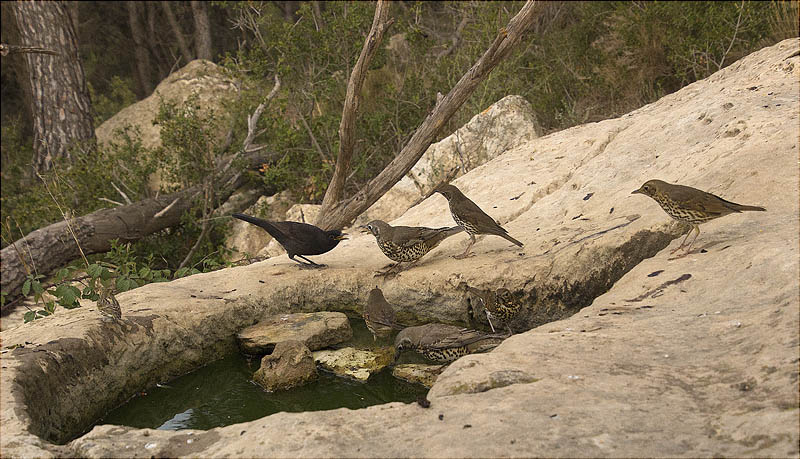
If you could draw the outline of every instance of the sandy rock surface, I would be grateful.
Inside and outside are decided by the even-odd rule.
[[[322,368],[339,376],[347,377],[364,382],[368,380],[370,376],[382,370],[392,363],[394,355],[394,348],[383,348],[371,350],[356,349],[351,347],[333,350],[326,349],[313,352],[313,357],[316,363]]]
[[[520,251],[499,237],[480,238],[473,248],[477,256],[462,261],[450,258],[464,249],[466,235],[449,238],[412,268],[385,283],[371,275],[387,263],[371,236],[356,236],[317,260],[331,266],[326,270],[300,270],[284,255],[259,263],[147,286],[119,295],[124,317],[122,324],[102,324],[94,307],[82,307],[2,332],[2,448],[4,456],[233,456],[237,457],[404,456],[782,456],[800,456],[798,369],[800,361],[800,211],[798,161],[800,130],[800,40],[790,39],[746,57],[709,77],[622,117],[576,127],[526,142],[455,180],[455,184],[526,246]],[[476,288],[506,288],[525,301],[524,322],[527,328],[556,320],[510,338],[490,353],[466,356],[447,367],[429,392],[430,408],[396,402],[364,409],[275,414],[255,421],[204,431],[171,432],[100,425],[62,447],[53,443],[74,438],[103,413],[149,383],[165,381],[235,348],[234,334],[265,316],[293,311],[357,310],[378,282],[388,300],[420,323],[432,320],[463,324],[468,320],[458,285],[463,281]],[[630,193],[652,177],[697,187],[738,203],[765,206],[768,211],[729,215],[703,225],[692,253],[678,258],[669,254],[686,229],[671,221],[652,199]],[[436,195],[407,211],[395,224],[451,225],[445,199]]]
[[[237,334],[237,339],[243,352],[250,354],[263,354],[271,352],[278,343],[285,341],[299,341],[313,351],[346,341],[352,338],[352,332],[347,316],[339,312],[316,312],[314,313],[303,313],[281,314],[268,317],[257,324],[246,328]]]

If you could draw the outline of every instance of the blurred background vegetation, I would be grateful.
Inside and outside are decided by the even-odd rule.
[[[235,121],[232,143],[208,137],[216,120],[183,108],[165,105],[159,117],[164,145],[155,152],[143,148],[134,129],[121,132],[112,146],[99,151],[76,144],[73,159],[38,178],[31,173],[31,118],[22,96],[14,63],[8,58],[2,59],[2,247],[33,230],[63,219],[55,201],[76,216],[114,205],[96,197],[116,194],[110,184],[112,176],[124,183],[133,202],[147,196],[147,176],[157,169],[180,178],[179,188],[201,183],[207,162],[186,173],[186,165],[202,161],[211,142],[219,156],[237,149],[247,132],[246,118],[273,87],[273,74],[279,74],[283,87],[262,116],[258,127],[267,131],[260,141],[281,154],[252,178],[269,190],[290,190],[298,202],[320,203],[332,174],[338,145],[338,128],[348,78],[372,22],[375,4],[368,2],[214,2],[208,6],[213,61],[223,66],[240,84],[240,96],[226,106]],[[537,21],[527,40],[489,76],[442,131],[442,138],[504,96],[517,93],[529,101],[546,133],[622,115],[707,76],[758,49],[798,35],[798,1],[794,1],[624,2],[540,2]],[[346,196],[359,189],[394,157],[435,104],[437,91],[446,94],[520,8],[524,2],[403,2],[392,2],[390,16],[396,19],[371,65],[358,118],[356,148]],[[177,39],[157,1],[141,3],[148,30],[149,74],[137,73],[126,2],[77,2],[71,6],[97,127],[125,107],[149,95],[148,89],[185,64]],[[168,229],[126,247],[125,260],[142,260],[144,268],[176,270],[200,233],[198,212],[189,212],[182,227]],[[212,269],[224,261],[224,221],[218,222],[189,264],[194,269]],[[190,2],[169,2],[181,29],[191,31],[194,23]],[[3,44],[14,16],[3,12]]]

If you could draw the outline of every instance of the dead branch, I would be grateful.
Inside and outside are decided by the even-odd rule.
[[[373,22],[358,59],[350,75],[339,130],[340,145],[333,177],[323,199],[322,208],[319,219],[324,217],[325,212],[342,199],[347,175],[350,167],[355,141],[354,133],[356,117],[360,101],[360,94],[369,64],[377,51],[384,33],[393,24],[393,19],[388,18],[389,3],[385,0],[379,0],[376,5]]]
[[[503,59],[508,56],[534,22],[534,1],[528,0],[518,13],[498,35],[489,48],[430,113],[414,134],[408,143],[383,171],[349,199],[340,201],[324,200],[316,225],[325,229],[342,228],[351,222],[384,194],[413,167],[442,128],[474,90]]]

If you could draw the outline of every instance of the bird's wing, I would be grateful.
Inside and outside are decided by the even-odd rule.
[[[670,195],[675,201],[688,208],[704,212],[713,217],[719,217],[734,212],[739,212],[735,208],[725,204],[732,204],[736,207],[736,203],[731,203],[713,194],[697,189],[681,185],[673,185],[673,189],[670,190]]]
[[[492,217],[487,214],[476,204],[468,198],[465,197],[459,201],[460,212],[462,219],[465,219],[486,229],[494,228],[504,233],[506,232]]]
[[[394,233],[392,239],[393,243],[401,247],[410,247],[414,245],[428,240],[434,237],[447,228],[439,228],[435,229],[423,227],[418,227],[396,226],[394,229]]]

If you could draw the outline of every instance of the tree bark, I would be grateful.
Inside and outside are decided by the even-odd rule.
[[[193,0],[191,3],[195,25],[195,45],[197,57],[201,59],[212,60],[212,47],[209,20],[205,2]]]
[[[488,75],[514,48],[534,22],[534,1],[528,0],[518,13],[499,34],[489,48],[432,111],[416,131],[408,143],[387,167],[351,198],[336,202],[328,202],[327,208],[324,203],[315,224],[324,229],[342,228],[350,223],[384,194],[410,170],[423,154],[441,129],[474,90]]]
[[[202,185],[196,185],[185,190],[119,207],[104,209],[71,220],[70,224],[85,254],[105,252],[111,249],[110,240],[117,238],[123,241],[134,241],[160,230],[180,224],[183,213],[191,208],[195,201],[195,197],[202,192]],[[19,295],[27,274],[25,266],[35,266],[37,273],[48,273],[81,255],[65,221],[61,221],[32,232],[0,251],[0,267],[1,287],[10,300]],[[245,180],[241,173],[234,169],[230,169],[217,180],[217,184],[224,184],[218,194],[220,201],[225,201]],[[245,158],[245,162],[252,167],[261,164],[273,155],[258,152],[249,154]]]
[[[162,1],[161,3],[168,21],[175,37],[182,55],[185,61],[184,65],[192,60],[193,60],[193,55],[184,37],[179,24],[173,12],[169,1]]]
[[[39,47],[59,53],[55,56],[42,53],[24,53],[27,80],[19,82],[25,89],[33,122],[33,170],[39,172],[50,169],[56,159],[70,159],[69,147],[76,142],[88,141],[93,145],[95,141],[91,102],[86,84],[84,70],[79,57],[75,28],[65,4],[61,2],[13,2],[13,9],[22,45]]]
[[[367,71],[370,62],[376,53],[381,42],[384,34],[392,22],[388,17],[389,3],[385,0],[379,0],[376,5],[373,22],[359,57],[351,73],[347,88],[339,130],[340,144],[334,174],[322,202],[322,209],[330,208],[342,199],[347,176],[349,171],[355,142],[355,123],[360,101],[361,90]]]
[[[153,91],[153,84],[151,79],[152,73],[150,58],[146,45],[145,31],[141,24],[139,16],[139,4],[135,1],[128,1],[126,4],[129,15],[129,24],[134,45],[135,64],[135,72],[139,85],[139,98],[141,99],[150,95]]]

